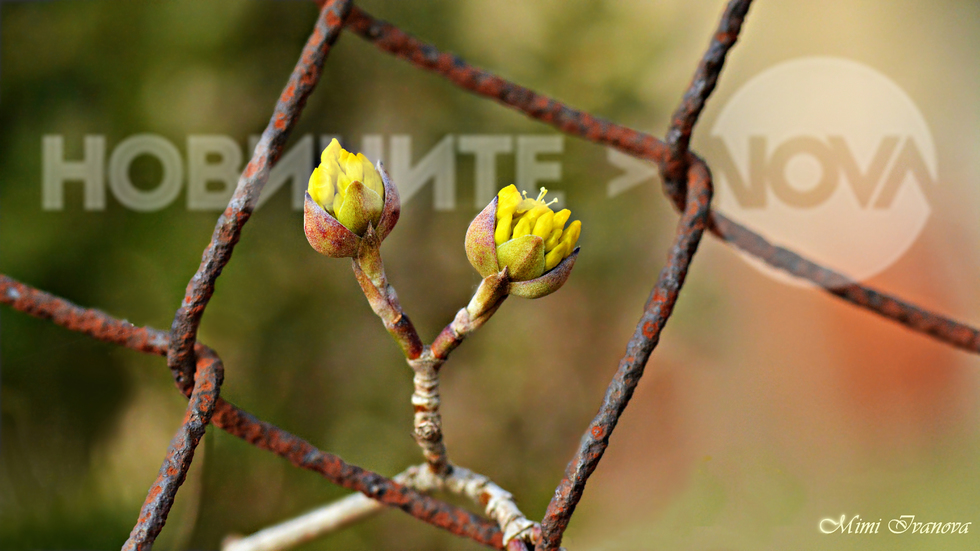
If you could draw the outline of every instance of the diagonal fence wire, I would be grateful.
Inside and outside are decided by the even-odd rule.
[[[200,266],[188,284],[183,302],[174,315],[167,352],[167,363],[183,391],[192,376],[191,367],[197,360],[195,352],[198,329],[206,307],[214,291],[216,280],[229,260],[244,225],[250,217],[273,164],[277,161],[309,95],[317,84],[327,55],[338,37],[351,6],[350,0],[331,0],[322,6],[313,31],[275,107],[273,115],[240,179],[228,206],[218,220],[211,239],[203,254]],[[188,414],[170,448],[159,478],[150,489],[146,502],[130,537],[123,547],[124,551],[149,550],[163,526],[174,498],[189,469],[194,451],[213,413],[214,399],[196,415]],[[198,387],[207,385],[217,397],[220,381],[195,381],[190,407],[199,405],[196,399]]]
[[[157,478],[151,486],[137,522],[123,547],[123,551],[141,551],[150,549],[157,536],[163,528],[179,488],[183,482],[192,462],[195,450],[213,416],[223,376],[223,366],[221,360],[211,351],[198,351],[195,378],[184,420],[173,439]]]
[[[717,29],[706,51],[698,65],[691,82],[672,116],[670,126],[665,136],[668,151],[666,160],[661,163],[661,174],[665,188],[665,192],[679,209],[683,209],[685,188],[685,174],[689,165],[688,151],[693,130],[706,104],[708,98],[715,88],[728,53],[735,44],[752,0],[731,0],[724,11]]]
[[[183,302],[175,314],[171,329],[170,347],[167,354],[169,367],[175,372],[179,382],[190,375],[197,332],[205,309],[214,291],[216,279],[227,264],[240,237],[244,224],[249,220],[272,166],[277,162],[310,94],[318,83],[326,57],[338,37],[351,6],[351,0],[331,0],[322,6],[313,31],[275,107],[274,112],[238,182],[236,189],[227,207],[217,221],[211,241],[204,251],[200,266],[188,284]]]
[[[610,384],[597,414],[581,439],[579,447],[558,486],[542,521],[542,539],[537,546],[540,551],[558,548],[565,530],[589,478],[597,466],[608,445],[611,435],[643,374],[645,366],[673,309],[708,220],[712,190],[710,170],[703,161],[687,151],[690,135],[708,97],[715,87],[728,51],[736,41],[751,0],[732,0],[723,14],[720,25],[674,117],[668,136],[668,160],[660,165],[664,183],[674,182],[675,191],[667,184],[666,192],[684,205],[676,236],[665,267],[662,271],[616,372]],[[668,174],[672,167],[688,174],[683,178]]]
[[[705,165],[698,163],[691,166],[689,176],[691,187],[686,208],[678,224],[677,233],[664,267],[620,362],[597,414],[583,435],[578,448],[555,492],[542,521],[542,538],[536,549],[557,549],[565,529],[583,492],[588,479],[598,465],[608,445],[610,437],[642,376],[649,357],[659,341],[661,331],[671,314],[683,284],[692,259],[706,226],[712,192],[711,177]]]
[[[188,285],[184,301],[176,313],[170,334],[116,320],[96,310],[88,310],[0,275],[0,302],[98,339],[148,353],[165,354],[179,389],[190,398],[187,412],[125,548],[148,550],[160,529],[193,456],[193,449],[209,421],[254,445],[277,454],[334,482],[457,534],[492,547],[502,548],[501,529],[484,519],[400,485],[377,474],[349,464],[268,423],[259,420],[217,396],[223,372],[219,356],[196,341],[197,330],[219,274],[228,261],[265,182],[320,75],[326,55],[344,26],[386,51],[443,76],[466,90],[489,97],[570,134],[658,163],[666,193],[681,215],[673,246],[595,419],[589,426],[546,513],[537,549],[556,549],[588,479],[608,445],[609,438],[629,400],[681,290],[690,263],[704,230],[784,271],[817,284],[830,293],[909,328],[965,350],[980,352],[980,331],[852,281],[769,241],[710,208],[711,176],[706,163],[689,151],[690,139],[699,116],[718,79],[727,54],[736,41],[751,0],[730,0],[717,30],[671,122],[666,141],[582,112],[477,68],[353,7],[349,0],[320,0],[321,10],[313,32],[225,212],[220,217],[199,268]]]

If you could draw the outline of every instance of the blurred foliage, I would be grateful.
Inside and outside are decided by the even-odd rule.
[[[163,210],[145,213],[125,209],[108,191],[105,211],[85,211],[80,184],[67,184],[64,211],[41,210],[41,136],[64,135],[66,159],[80,158],[85,134],[105,134],[108,154],[123,139],[142,132],[163,135],[185,155],[187,135],[228,135],[242,145],[263,127],[317,15],[314,3],[259,0],[94,1],[2,4],[0,104],[0,271],[45,290],[134,322],[166,330],[212,232],[217,213],[189,211],[184,192]],[[563,178],[553,186],[583,222],[582,253],[569,283],[557,294],[535,301],[509,299],[491,322],[456,351],[443,371],[443,414],[450,458],[511,490],[528,516],[540,519],[581,432],[593,414],[665,256],[676,218],[660,195],[658,181],[609,199],[604,184],[620,173],[606,161],[604,148],[567,137],[560,159]],[[220,353],[227,369],[222,395],[243,408],[359,465],[390,475],[422,460],[411,436],[411,372],[360,294],[346,261],[319,257],[307,244],[285,188],[253,215],[204,317],[200,338]],[[103,344],[3,308],[0,458],[0,546],[4,549],[108,549],[125,540],[185,407],[162,360]],[[739,548],[760,548],[778,528],[796,522],[808,537],[813,523],[799,514],[807,492],[807,467],[788,468],[786,456],[740,444],[729,458],[703,463],[705,415],[684,391],[694,376],[677,374],[689,366],[727,396],[733,371],[749,362],[731,347],[745,332],[721,270],[697,263],[665,338],[675,342],[637,396],[656,404],[627,414],[635,429],[612,443],[623,448],[596,474],[620,473],[605,481],[636,512],[609,545],[632,550],[656,541],[672,546],[700,527],[720,522],[737,533],[747,514],[767,514],[737,539]],[[720,3],[542,2],[375,2],[358,3],[374,14],[498,74],[607,118],[660,135],[720,12]],[[411,135],[415,161],[447,134],[553,134],[553,130],[392,58],[346,33],[327,59],[324,75],[286,149],[304,135],[341,134],[356,150],[364,133]],[[215,550],[229,533],[249,533],[343,495],[344,491],[219,431],[209,430],[157,548]],[[479,280],[463,255],[462,236],[473,215],[473,156],[457,155],[457,209],[435,212],[429,185],[403,206],[402,220],[383,248],[389,278],[424,339],[431,339],[468,299]],[[399,513],[388,513],[302,549],[474,549],[479,548]],[[570,536],[593,544],[611,529],[601,509],[617,500],[591,487]],[[131,178],[147,190],[160,180],[160,165],[142,158],[132,165]],[[502,156],[497,168],[501,187],[514,179],[513,156]],[[972,429],[956,469],[975,457]],[[958,472],[965,487],[980,488],[976,475],[961,468]]]

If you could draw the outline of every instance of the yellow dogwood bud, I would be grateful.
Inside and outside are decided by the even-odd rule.
[[[399,217],[400,207],[397,191],[379,162],[375,168],[362,153],[355,154],[343,149],[337,140],[333,139],[321,155],[321,162],[314,170],[310,177],[304,209],[304,226],[308,240],[317,251],[330,256],[339,257],[353,256],[369,227],[373,228],[380,239],[385,239]]]
[[[516,186],[511,185],[501,189],[497,196],[471,224],[466,235],[466,252],[471,263],[484,278],[506,268],[511,282],[510,289],[511,294],[533,298],[551,293],[563,284],[567,278],[578,251],[576,244],[581,231],[581,222],[577,220],[565,227],[571,213],[566,209],[554,213],[551,207],[552,202],[543,201],[548,190],[542,188],[537,198],[531,199],[517,190]]]

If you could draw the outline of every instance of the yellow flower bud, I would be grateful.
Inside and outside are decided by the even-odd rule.
[[[360,245],[361,239],[371,227],[382,241],[396,224],[400,211],[400,206],[397,191],[380,164],[375,168],[362,153],[353,154],[343,149],[335,138],[322,153],[320,165],[316,167],[310,177],[304,212],[304,226],[307,237],[313,247],[323,254],[338,257],[353,256]]]
[[[530,234],[532,229],[528,217],[521,217],[517,222],[512,234],[511,238],[514,239],[522,237]]]
[[[555,227],[545,241],[545,245],[546,249],[550,251],[555,249],[556,245],[559,244],[562,233],[562,228]]]
[[[570,224],[568,229],[564,233],[560,242],[565,245],[567,249],[574,248],[580,235],[581,227],[581,222],[577,220]]]
[[[321,154],[321,165],[335,164],[337,163],[343,150],[338,140],[333,139],[324,150]]]
[[[563,228],[572,214],[567,208],[555,213],[551,208],[551,203],[543,200],[547,192],[543,187],[535,200],[529,198],[511,185],[502,189],[494,200],[471,223],[466,236],[466,253],[471,263],[483,277],[488,277],[506,268],[510,279],[508,293],[529,298],[536,298],[551,293],[562,285],[567,278],[579,250],[575,247],[581,230],[581,221],[574,221],[567,229]]]
[[[554,226],[557,228],[564,228],[564,226],[570,217],[571,213],[569,209],[563,209],[554,215]]]
[[[380,176],[367,158],[361,153],[353,154],[342,148],[337,140],[333,139],[321,155],[321,163],[315,170],[310,180],[309,191],[313,200],[356,234],[363,235],[369,221],[377,228],[384,200],[384,191]],[[360,185],[352,202],[348,202],[348,191],[351,185],[356,183]]]
[[[512,216],[516,213],[517,206],[522,200],[522,196],[513,184],[502,189],[498,194],[498,203],[496,215],[498,220],[507,215]]]
[[[337,220],[357,235],[363,235],[369,224],[376,223],[380,217],[383,205],[382,200],[377,193],[369,189],[359,181],[355,180],[348,188],[346,196],[342,206],[336,212]]]

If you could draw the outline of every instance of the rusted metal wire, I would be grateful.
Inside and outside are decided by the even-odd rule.
[[[672,116],[670,126],[665,136],[669,154],[661,169],[665,191],[679,209],[683,208],[685,191],[684,187],[690,141],[693,131],[708,98],[715,88],[727,55],[736,42],[752,0],[730,0],[722,16],[718,27],[706,51],[697,67],[693,78],[678,107]]]
[[[931,312],[915,305],[858,283],[844,275],[822,266],[786,248],[773,245],[761,235],[730,219],[717,211],[712,211],[709,221],[709,230],[717,237],[783,271],[816,284],[834,296],[888,318],[916,331],[967,351],[980,352],[980,331],[968,325]],[[685,191],[683,178],[678,178],[677,173],[686,167],[687,153],[693,128],[709,96],[714,89],[727,53],[735,42],[752,0],[732,0],[728,5],[717,30],[680,105],[673,115],[670,127],[666,135],[669,151],[668,159],[662,164],[662,174],[666,193],[678,209],[683,208]]]
[[[819,265],[786,248],[773,245],[763,237],[717,212],[712,212],[709,221],[709,229],[715,234],[740,249],[790,274],[814,283],[832,295],[903,325],[913,330],[969,352],[980,353],[980,331],[966,324],[950,319],[878,290],[855,282],[846,276]]]
[[[651,353],[658,343],[663,328],[672,312],[693,257],[706,226],[712,192],[711,177],[705,164],[697,160],[690,166],[688,175],[689,189],[687,206],[678,224],[676,236],[664,267],[645,307],[644,312],[626,348],[626,354],[620,361],[618,369],[608,388],[599,411],[582,437],[579,447],[556,490],[542,521],[542,538],[535,548],[539,550],[558,549],[563,533],[576,506],[581,497],[588,479],[598,464],[608,444],[613,431],[635,390]]]
[[[419,519],[455,534],[495,548],[502,548],[502,533],[496,525],[469,512],[398,484],[378,474],[347,463],[337,456],[320,450],[298,437],[271,424],[258,419],[218,396],[214,404],[214,411],[211,421],[219,428],[255,446],[290,460],[294,465],[320,474],[335,484],[364,494],[386,505],[398,508]],[[168,333],[152,328],[136,326],[95,309],[86,309],[60,298],[0,274],[0,302],[35,317],[49,320],[64,328],[82,333],[101,341],[119,345],[148,354],[165,355],[168,347]],[[201,344],[196,344],[198,363],[218,357],[213,351]],[[190,394],[190,388],[185,384],[177,383],[185,394]]]
[[[228,206],[217,222],[211,241],[203,254],[199,269],[189,282],[182,305],[174,315],[167,354],[168,365],[174,374],[178,385],[185,388],[190,375],[190,367],[195,361],[195,346],[198,328],[205,309],[214,291],[215,281],[228,261],[273,166],[278,159],[309,95],[318,82],[326,56],[339,34],[350,7],[350,0],[330,1],[322,7],[313,32],[277,103],[273,115],[240,179]],[[198,399],[198,388],[202,385],[213,387],[216,397],[219,383],[206,379],[195,383],[187,416],[172,444],[160,476],[151,489],[138,521],[124,549],[149,549],[164,524],[174,497],[189,468],[194,449],[203,434],[214,408],[214,399],[205,400],[207,393]]]
[[[194,384],[184,419],[172,441],[158,476],[151,486],[137,522],[123,547],[123,551],[148,551],[165,524],[179,488],[183,483],[192,462],[195,450],[212,418],[224,373],[221,360],[210,350],[198,351]]]
[[[116,319],[99,310],[82,308],[68,301],[20,282],[0,273],[0,303],[40,319],[50,320],[57,325],[86,335],[100,341],[118,345],[140,352],[165,356],[168,337],[165,332],[149,328],[139,327],[125,321]]]
[[[341,486],[364,494],[389,506],[398,508],[419,519],[457,535],[469,538],[479,543],[499,549],[503,546],[502,533],[496,525],[469,512],[430,497],[394,482],[380,475],[345,462],[335,455],[320,451],[305,441],[270,424],[259,420],[236,408],[224,408],[219,404],[214,416],[214,423],[225,430],[260,448],[271,451],[289,460],[296,466],[319,473],[329,480]]]
[[[425,492],[442,491],[466,497],[483,507],[488,516],[496,520],[503,530],[505,540],[510,539],[505,549],[525,549],[523,535],[532,538],[540,538],[540,527],[526,518],[517,507],[511,494],[494,483],[487,477],[457,466],[447,475],[439,475],[425,464],[410,467],[393,478],[397,483]],[[277,551],[287,549],[326,535],[372,516],[384,509],[382,504],[359,493],[355,493],[293,518],[241,538],[231,538],[222,547],[222,551]]]
[[[350,0],[330,0],[323,5],[313,31],[277,103],[272,117],[255,149],[253,156],[243,172],[229,204],[218,220],[210,242],[203,254],[200,266],[188,284],[182,305],[176,312],[172,325],[168,364],[179,380],[189,377],[198,327],[208,302],[213,294],[216,280],[229,260],[244,225],[249,219],[272,167],[279,158],[286,142],[303,109],[307,98],[318,82],[326,56],[337,39],[351,4]]]
[[[566,133],[598,144],[611,146],[625,153],[663,165],[670,155],[668,145],[655,137],[572,108],[554,99],[508,81],[485,70],[474,67],[453,54],[442,52],[432,45],[419,40],[387,22],[376,19],[362,9],[354,7],[346,23],[347,28],[384,51],[406,60],[419,67],[440,75],[466,90],[495,100],[532,118],[549,124]],[[798,261],[791,262],[756,244],[768,242],[762,236],[729,219],[717,211],[712,211],[710,229],[713,234],[776,268],[808,280],[841,299],[860,306],[911,329],[973,352],[980,352],[980,346],[976,345],[978,330],[966,324],[891,297],[870,287],[852,282],[853,288],[838,289],[826,279],[812,278],[831,271],[796,254]],[[684,201],[674,202],[677,209],[683,209]],[[919,323],[924,317],[931,322]],[[878,301],[879,296],[891,299]]]
[[[442,75],[458,86],[479,95],[491,98],[517,110],[534,119],[550,124],[563,131],[602,144],[611,145],[636,156],[658,162],[666,158],[667,152],[666,144],[655,137],[569,107],[558,101],[506,80],[494,74],[471,65],[452,53],[442,52],[435,47],[416,38],[387,22],[376,19],[361,8],[354,6],[345,24],[347,28],[384,51],[406,60],[419,67]]]
[[[980,331],[966,324],[944,317],[892,296],[855,282],[846,276],[819,265],[786,248],[773,245],[762,236],[716,211],[712,211],[708,229],[719,238],[781,270],[797,277],[811,281],[833,295],[951,345],[972,352],[980,352]],[[727,54],[735,43],[752,0],[732,0],[727,6],[717,30],[711,41],[679,106],[673,115],[666,136],[669,154],[662,168],[665,191],[678,209],[683,208],[685,188],[682,175],[686,165],[687,153],[694,126],[716,84]]]

